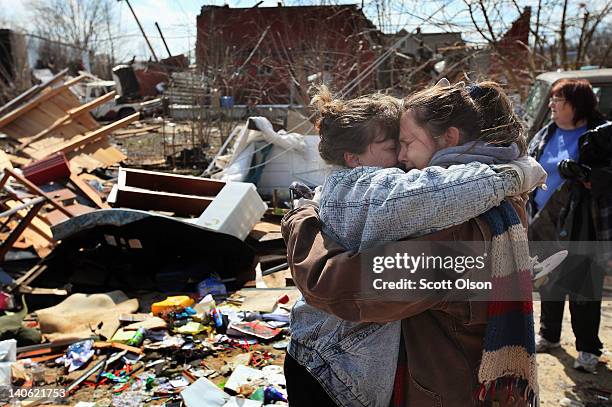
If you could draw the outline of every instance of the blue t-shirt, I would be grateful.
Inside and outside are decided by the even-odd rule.
[[[564,181],[561,177],[558,170],[558,163],[564,159],[572,159],[577,160],[579,153],[579,145],[578,147],[579,137],[587,130],[586,126],[570,130],[566,130],[558,128],[545,145],[544,150],[539,160],[539,162],[548,174],[546,185],[548,190],[537,189],[535,196],[535,200],[538,210],[542,209],[546,204],[554,192],[562,185]]]

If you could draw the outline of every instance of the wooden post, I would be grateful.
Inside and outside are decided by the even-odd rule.
[[[37,214],[39,210],[44,206],[44,202],[40,202],[32,207],[29,211],[25,218],[19,223],[15,229],[13,229],[7,238],[0,247],[0,262],[4,261],[5,256],[15,242],[16,242],[23,232],[28,226],[32,220]]]

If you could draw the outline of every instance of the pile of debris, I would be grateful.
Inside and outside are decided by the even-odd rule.
[[[110,207],[103,201],[105,181],[92,173],[116,166],[127,157],[109,143],[108,134],[138,119],[138,113],[102,127],[89,113],[92,109],[111,100],[115,96],[112,92],[82,105],[70,88],[86,79],[86,74],[62,82],[67,73],[63,71],[42,84],[34,87],[0,108],[0,132],[4,135],[1,139],[0,168],[4,173],[0,180],[0,210],[1,230],[0,261],[4,260],[9,250],[33,248],[39,257],[44,258],[55,246],[50,227],[68,218],[100,208]]]
[[[210,178],[121,167],[128,157],[116,148],[120,142],[161,134],[165,140],[165,119],[139,123],[137,113],[103,126],[89,112],[114,97],[113,91],[82,105],[70,88],[87,77],[86,73],[63,83],[64,71],[30,90],[1,108],[0,194],[0,399],[20,399],[25,406],[44,402],[77,402],[81,405],[139,406],[144,404],[176,406],[256,406],[266,404],[286,404],[286,389],[282,367],[289,338],[288,325],[290,309],[299,296],[286,265],[286,249],[280,231],[280,218],[288,209],[278,195],[295,179],[317,186],[325,171],[315,148],[319,137],[303,136],[313,131],[303,116],[290,117],[291,128],[301,133],[284,132],[263,117],[255,117],[234,129],[213,161],[206,157]],[[272,209],[261,196],[272,196]]]
[[[67,156],[72,170],[78,173],[85,171],[90,172],[98,168],[105,168],[120,162],[126,158],[120,151],[109,145],[107,136],[112,132],[138,119],[139,114],[137,113],[102,127],[89,113],[90,110],[113,99],[115,94],[110,92],[86,104],[81,104],[75,94],[69,88],[88,77],[81,75],[64,83],[58,84],[63,76],[50,79],[46,84],[38,87],[35,94],[25,94],[10,102],[12,109],[0,118],[0,131],[8,136],[3,150],[13,152],[7,156],[12,164],[20,166],[35,160],[39,160],[54,154],[63,153]],[[2,111],[8,110],[3,106]]]
[[[0,352],[4,357],[0,364],[0,388],[5,390],[0,396],[4,402],[8,401],[10,380],[16,389],[39,389],[35,398],[32,392],[13,393],[25,406],[47,401],[86,401],[96,403],[90,405],[136,406],[150,404],[180,405],[181,400],[187,407],[238,406],[260,406],[264,404],[286,404],[286,389],[282,366],[284,350],[288,344],[286,328],[289,320],[289,310],[300,294],[296,289],[244,289],[228,296],[225,285],[217,279],[209,278],[198,285],[199,291],[191,295],[171,296],[151,304],[152,298],[129,299],[121,290],[100,294],[74,294],[55,306],[38,310],[27,323],[30,330],[39,330],[48,343],[19,347],[15,339],[0,341]],[[144,308],[151,312],[136,312]]]
[[[121,168],[108,200],[116,209],[97,209],[70,218],[50,227],[53,240],[59,243],[47,257],[17,279],[0,271],[2,286],[1,308],[19,310],[0,317],[0,339],[17,338],[0,342],[0,388],[6,390],[1,396],[7,401],[11,390],[27,406],[42,402],[79,402],[81,406],[138,406],[142,405],[237,406],[286,405],[286,388],[282,365],[289,338],[288,325],[290,309],[299,296],[286,267],[286,251],[281,236],[278,216],[268,215],[260,221],[266,208],[252,184],[235,183],[147,171]]]

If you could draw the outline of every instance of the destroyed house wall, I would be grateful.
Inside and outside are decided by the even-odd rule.
[[[506,71],[511,67],[525,93],[532,84],[532,79],[530,75],[529,62],[530,60],[528,46],[529,42],[531,7],[526,7],[521,15],[514,21],[509,29],[497,43],[495,48],[497,52],[491,54],[488,74],[491,79],[503,83],[508,82]]]
[[[436,68],[436,63],[444,61],[446,66],[456,66],[454,70],[444,72],[444,75],[450,75],[452,79],[463,74],[464,69],[466,64],[461,62],[465,57],[464,52],[465,44],[459,32],[424,33],[417,29],[415,33],[410,34],[404,28],[395,34],[383,35],[385,46],[390,47],[403,39],[399,46],[399,53],[393,54],[383,62],[377,72],[379,88],[385,88],[390,90],[392,94],[402,97],[427,85],[437,78],[440,73]]]
[[[354,6],[316,6],[237,9],[210,6],[204,8],[197,18],[198,34],[196,48],[196,60],[198,67],[212,79],[213,86],[221,90],[222,94],[234,96],[236,104],[258,103],[263,104],[302,104],[307,102],[308,77],[320,73],[339,89],[364,70],[376,58],[372,47],[378,43],[375,26]],[[372,90],[375,85],[375,75],[371,75],[361,83],[360,91]]]

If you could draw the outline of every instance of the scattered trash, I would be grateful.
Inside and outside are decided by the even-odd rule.
[[[163,301],[152,304],[151,311],[154,315],[159,315],[163,314],[182,308],[188,307],[194,304],[194,300],[187,296],[175,296],[167,298]]]
[[[269,340],[275,337],[280,334],[281,330],[271,328],[264,323],[260,321],[252,321],[250,322],[245,322],[231,323],[228,328],[228,331],[236,331],[243,334],[248,335],[254,336],[265,340]]]
[[[255,265],[263,266],[265,282],[286,287],[289,274],[267,275],[286,261],[279,217],[267,213],[268,206],[253,183],[192,176],[205,168],[187,168],[195,162],[208,167],[215,152],[207,142],[176,150],[175,130],[184,131],[187,124],[158,119],[137,122],[138,114],[125,114],[113,123],[100,124],[93,118],[103,116],[110,106],[143,106],[153,101],[116,102],[114,92],[95,92],[114,85],[84,72],[64,83],[65,71],[2,108],[0,128],[10,142],[0,153],[0,262],[23,261],[27,268],[15,272],[16,264],[0,270],[0,310],[4,329],[15,328],[17,340],[0,342],[0,386],[56,386],[65,390],[71,403],[82,407],[159,405],[174,406],[258,406],[285,403],[287,399],[282,365],[288,340],[289,310],[300,294],[295,288],[272,289],[252,288],[251,280],[257,280],[255,287],[264,287]],[[163,166],[172,162],[174,173],[124,167],[131,160],[117,148],[127,144],[138,145],[148,137],[164,143]],[[305,143],[299,134],[272,133],[264,118],[253,119],[253,123],[284,150],[296,147],[314,152],[313,143]],[[136,89],[134,75],[151,80],[150,72],[124,66],[114,71],[123,83]],[[29,311],[20,295],[38,296]],[[161,93],[167,84],[154,83]],[[51,397],[40,402],[48,404],[54,401]]]
[[[79,342],[75,343],[69,346],[65,356],[64,357],[64,365],[68,368],[68,372],[71,372],[80,368],[85,365],[88,360],[94,355],[94,351],[93,347],[94,341],[92,340],[86,340]]]
[[[215,298],[225,298],[227,295],[227,291],[225,286],[219,279],[214,277],[209,278],[204,280],[198,284],[198,292],[201,297],[205,297],[210,294]]]
[[[230,396],[219,389],[216,385],[206,378],[199,378],[199,379],[180,392],[181,396],[187,407],[200,407],[207,406],[205,407],[224,406],[230,398]]]

